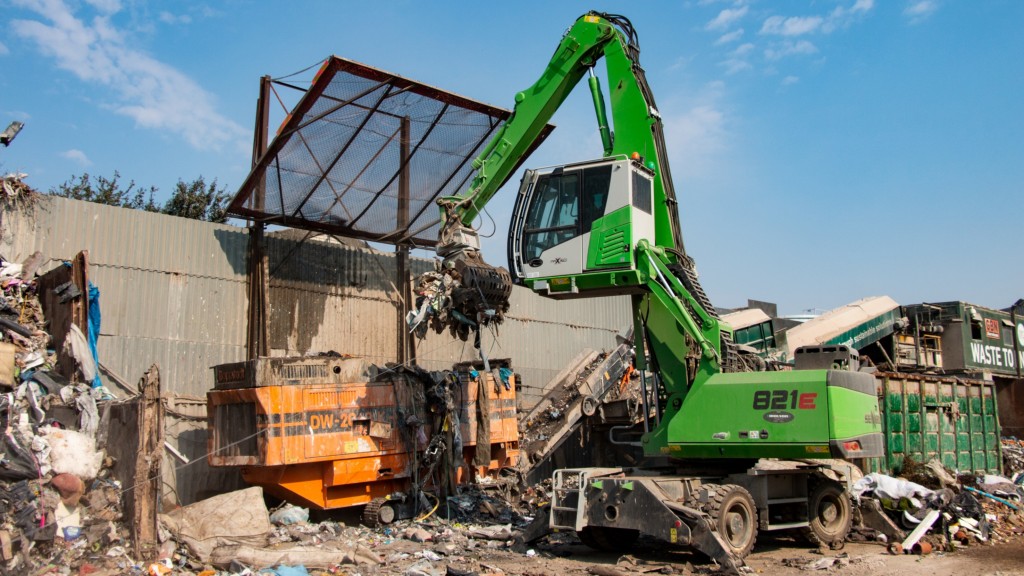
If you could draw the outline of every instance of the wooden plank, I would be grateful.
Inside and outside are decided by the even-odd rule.
[[[58,266],[40,277],[38,281],[40,302],[45,316],[49,323],[49,332],[53,341],[53,347],[57,352],[57,372],[68,380],[77,381],[78,363],[66,350],[64,344],[72,324],[77,325],[83,334],[87,334],[88,316],[88,251],[82,251],[76,255],[70,268],[66,266]],[[60,302],[61,295],[55,294],[53,290],[70,280],[81,291],[81,295],[66,302]]]
[[[160,380],[158,367],[154,363],[140,381],[141,395],[138,399],[138,430],[139,446],[135,462],[135,490],[130,495],[134,502],[131,527],[133,546],[136,557],[140,557],[153,551],[157,545],[157,515],[159,511],[159,503],[161,480],[161,464],[164,446],[163,417],[163,409],[160,397]]]

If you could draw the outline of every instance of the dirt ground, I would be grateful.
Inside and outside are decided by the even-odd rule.
[[[986,545],[975,544],[952,553],[934,553],[925,557],[909,555],[893,556],[888,554],[883,545],[872,543],[847,543],[843,550],[823,552],[783,538],[775,539],[760,539],[757,551],[746,559],[751,574],[782,575],[833,574],[843,576],[999,576],[1024,575],[1024,547],[1020,541]],[[472,572],[483,574],[500,572],[518,576],[558,576],[580,574],[616,575],[629,576],[644,574],[716,574],[720,570],[701,555],[683,550],[667,550],[641,542],[629,556],[595,551],[581,544],[566,541],[537,545],[532,556],[501,549],[482,549],[468,550],[462,555],[452,555],[435,564],[435,568],[452,567],[451,573]],[[825,558],[846,559],[826,569],[818,570],[807,566]]]

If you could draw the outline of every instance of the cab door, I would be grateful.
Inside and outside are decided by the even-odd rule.
[[[538,175],[522,229],[521,256],[524,276],[529,278],[572,275],[582,272],[584,257],[584,245],[580,236],[580,192],[582,181],[581,170],[556,170],[550,173]]]

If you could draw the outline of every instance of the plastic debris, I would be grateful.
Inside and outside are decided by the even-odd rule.
[[[46,426],[39,429],[40,435],[48,442],[50,449],[50,465],[57,474],[67,473],[88,480],[95,478],[98,474],[103,462],[103,453],[97,450],[94,437],[72,430]]]
[[[309,521],[309,509],[287,504],[270,515],[270,521],[277,525],[285,526],[298,523],[304,523]]]

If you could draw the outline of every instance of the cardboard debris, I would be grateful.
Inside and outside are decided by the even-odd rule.
[[[239,545],[266,546],[272,527],[264,500],[262,488],[254,487],[213,497],[159,516],[161,525],[178,541],[186,545],[191,553],[204,562],[209,561],[218,547]]]

